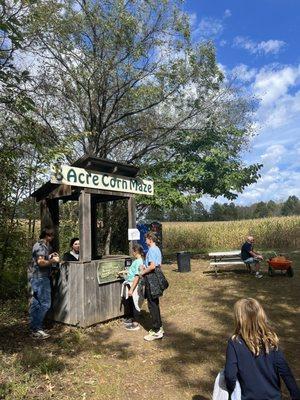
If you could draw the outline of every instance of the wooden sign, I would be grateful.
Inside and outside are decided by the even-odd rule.
[[[98,263],[97,268],[97,279],[99,284],[115,281],[118,279],[122,279],[118,276],[118,272],[124,270],[124,266],[125,262],[123,258],[119,260],[102,260]]]
[[[148,195],[154,195],[154,186],[153,181],[139,178],[127,177],[99,172],[94,172],[80,168],[64,165],[54,165],[51,169],[51,183],[59,184],[63,184],[111,191],[139,194]]]

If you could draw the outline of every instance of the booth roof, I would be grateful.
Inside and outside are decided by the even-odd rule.
[[[85,155],[73,163],[72,166],[101,172],[105,172],[117,175],[132,177],[136,177],[139,171],[139,168],[135,166],[127,164],[117,162],[107,159],[103,159],[89,156]]]
[[[136,177],[139,171],[139,168],[135,166],[123,163],[121,163],[107,159],[103,159],[86,155],[73,162],[71,166],[82,168],[96,172],[104,172],[116,175],[132,177]],[[40,198],[40,199],[46,196],[59,186],[58,184],[55,184],[48,181],[37,190],[31,194],[31,197]]]

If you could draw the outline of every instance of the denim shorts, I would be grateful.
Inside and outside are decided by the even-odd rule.
[[[260,261],[259,259],[254,257],[251,257],[245,260],[243,260],[244,263],[249,264],[255,264],[260,262]]]

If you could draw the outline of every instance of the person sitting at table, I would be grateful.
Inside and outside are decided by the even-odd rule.
[[[250,265],[254,265],[255,269],[255,277],[258,278],[262,278],[263,276],[260,271],[260,261],[264,260],[263,259],[263,256],[259,253],[255,252],[253,249],[254,240],[253,236],[248,236],[245,243],[242,245],[241,250],[241,257],[244,263]]]
[[[79,255],[80,247],[79,238],[75,237],[70,240],[70,251],[65,253],[63,257],[63,260],[66,261],[78,261],[79,259]]]

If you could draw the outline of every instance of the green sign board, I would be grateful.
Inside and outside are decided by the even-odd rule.
[[[114,281],[120,278],[118,275],[118,272],[124,270],[125,266],[125,261],[124,259],[112,260],[106,259],[108,260],[101,260],[97,266],[97,276],[98,282],[99,284]]]

